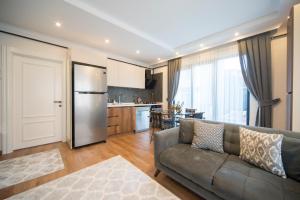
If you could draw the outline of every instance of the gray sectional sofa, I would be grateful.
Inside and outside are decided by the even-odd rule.
[[[252,200],[300,200],[300,133],[279,130],[275,129],[252,127],[243,126],[243,127],[254,130],[267,133],[279,133],[284,135],[282,146],[282,158],[285,170],[288,178],[284,179],[271,173],[247,163],[243,161],[239,158],[240,145],[239,144],[239,125],[225,123],[224,134],[224,154],[211,151],[191,148],[191,143],[193,135],[193,119],[188,120],[182,120],[179,127],[156,132],[154,136],[154,141],[155,165],[157,169],[156,176],[162,171],[167,175],[196,193],[206,199],[224,199],[233,200],[237,199]],[[210,123],[217,123],[219,122],[203,121]]]

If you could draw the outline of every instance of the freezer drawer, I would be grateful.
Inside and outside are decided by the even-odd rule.
[[[81,65],[79,64],[75,64],[73,69],[74,77],[74,91],[96,92],[106,92],[107,90],[107,83],[106,68],[97,67]]]
[[[74,92],[74,107],[73,118],[74,116],[73,125],[73,146],[76,147],[98,142],[106,140],[107,134],[107,128],[106,130],[107,124],[107,94],[93,94],[81,92]]]

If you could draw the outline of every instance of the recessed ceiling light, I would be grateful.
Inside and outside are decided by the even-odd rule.
[[[138,50],[136,50],[136,54],[140,54],[140,51]]]
[[[235,36],[239,36],[239,32],[235,32],[234,36],[235,34]]]
[[[108,43],[106,44],[110,43],[110,40],[109,39],[105,39],[105,43]]]
[[[287,19],[290,19],[290,16],[287,16]]]
[[[157,58],[158,61],[162,60],[160,59],[162,58]]]
[[[176,55],[179,55],[179,52],[176,52]]]
[[[59,22],[55,22],[55,24],[57,27],[61,27],[62,24]]]
[[[205,45],[201,43],[200,46],[201,47],[203,47]]]

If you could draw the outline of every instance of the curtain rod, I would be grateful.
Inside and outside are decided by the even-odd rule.
[[[7,34],[19,37],[30,40],[43,43],[46,44],[58,47],[68,49],[68,47],[52,43],[37,39],[21,35],[10,32],[5,31],[1,30],[0,31],[2,33]]]

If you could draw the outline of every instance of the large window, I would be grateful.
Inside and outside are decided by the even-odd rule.
[[[180,76],[180,80],[177,94],[175,98],[175,102],[184,102],[184,108],[194,108],[198,111],[205,112],[204,116],[206,119],[243,124],[247,124],[248,96],[248,92],[243,80],[239,59],[237,46],[236,44],[206,52],[182,58],[182,68]]]

